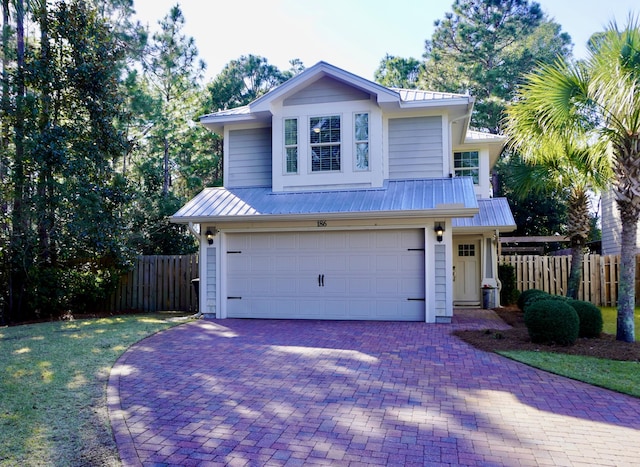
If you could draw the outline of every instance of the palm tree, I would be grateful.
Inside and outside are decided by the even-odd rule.
[[[523,198],[533,191],[538,194],[552,192],[558,193],[566,200],[567,210],[567,233],[571,243],[571,266],[566,294],[570,298],[577,298],[582,275],[583,255],[591,228],[590,207],[590,193],[604,189],[611,174],[609,160],[605,152],[589,153],[592,148],[584,143],[579,147],[568,141],[563,144],[539,134],[534,137],[530,136],[523,140],[518,136],[529,134],[519,118],[526,109],[527,101],[522,100],[508,108],[508,115],[506,121],[506,130],[510,138],[510,147],[518,152],[513,156],[519,158],[510,164],[511,169],[509,177],[515,195]]]
[[[590,55],[586,61],[570,64],[560,59],[549,65],[541,65],[537,70],[526,76],[518,97],[518,101],[526,101],[527,115],[521,118],[529,124],[528,135],[540,134],[559,141],[572,141],[576,138],[606,147],[610,158],[610,165],[614,175],[611,181],[622,223],[621,242],[621,267],[618,298],[617,339],[629,342],[635,341],[634,321],[636,232],[640,211],[640,29],[636,20],[631,16],[627,26],[620,30],[615,23],[610,24],[605,32],[597,35],[590,45]],[[522,142],[528,137],[526,133],[521,138]],[[592,154],[598,151],[587,151]]]

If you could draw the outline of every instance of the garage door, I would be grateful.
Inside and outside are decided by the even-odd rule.
[[[390,320],[421,321],[425,320],[424,247],[424,235],[422,230],[354,231],[229,234],[227,238],[227,317],[253,318],[320,319],[345,320]]]

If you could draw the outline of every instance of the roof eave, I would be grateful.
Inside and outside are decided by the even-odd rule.
[[[217,222],[243,222],[248,221],[253,222],[258,221],[262,222],[279,221],[306,220],[316,220],[321,217],[324,220],[365,219],[398,219],[421,218],[438,218],[471,217],[475,215],[479,212],[479,208],[466,208],[454,204],[423,210],[376,211],[364,212],[312,213],[296,214],[259,214],[224,216],[169,217],[169,222],[179,224]]]

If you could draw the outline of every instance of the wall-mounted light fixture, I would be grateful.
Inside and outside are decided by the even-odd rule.
[[[215,228],[212,229],[210,228],[209,227],[205,233],[208,244],[211,245],[213,244],[214,238],[217,232],[217,229]]]
[[[443,234],[445,230],[443,225],[439,222],[435,225],[434,230],[435,234],[436,233],[437,240],[438,242],[442,242],[443,238]]]

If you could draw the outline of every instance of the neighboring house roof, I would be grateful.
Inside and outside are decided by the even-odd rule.
[[[471,217],[478,213],[478,201],[475,194],[472,179],[467,176],[450,178],[386,181],[382,188],[370,189],[349,189],[345,190],[274,193],[270,187],[248,188],[206,188],[171,217],[171,221],[176,223],[251,220],[299,219],[305,217],[316,218],[320,215],[326,218],[405,217],[451,217],[462,216]]]
[[[487,199],[477,199],[479,210],[473,217],[463,218],[454,218],[452,221],[453,228],[459,230],[485,230],[490,227],[495,228],[502,232],[511,232],[517,228],[516,224],[506,198],[491,198]]]

